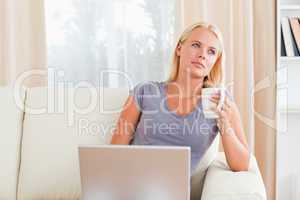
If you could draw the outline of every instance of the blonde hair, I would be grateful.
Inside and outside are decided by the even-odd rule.
[[[205,77],[203,87],[215,87],[224,84],[225,80],[224,68],[225,62],[225,55],[223,41],[222,35],[219,29],[214,25],[203,22],[199,22],[191,25],[185,29],[185,30],[181,35],[176,45],[175,49],[173,53],[173,56],[170,76],[169,77],[167,81],[170,82],[176,80],[178,74],[180,62],[180,58],[177,54],[176,52],[178,45],[185,42],[191,34],[194,29],[204,27],[202,28],[206,28],[209,30],[213,33],[214,33],[218,40],[219,40],[220,48],[218,51],[218,57],[208,76]]]

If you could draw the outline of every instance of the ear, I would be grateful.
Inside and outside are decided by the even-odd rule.
[[[176,48],[176,55],[180,57],[181,50],[182,44],[180,43],[179,42]]]

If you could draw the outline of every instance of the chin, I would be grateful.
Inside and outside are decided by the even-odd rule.
[[[199,79],[203,79],[205,77],[204,73],[191,73],[190,76],[192,79],[197,79],[195,78]]]
[[[189,74],[190,78],[195,79],[195,78],[200,79],[205,77],[206,75],[204,74],[206,74],[204,70],[202,69],[197,68],[193,67],[190,68],[184,71],[187,73],[188,76]]]

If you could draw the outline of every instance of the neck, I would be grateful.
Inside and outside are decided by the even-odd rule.
[[[195,97],[199,95],[201,95],[201,91],[203,86],[204,78],[190,78],[188,77],[186,78],[178,76],[178,78],[174,81],[175,85],[175,86],[179,87],[176,89],[179,89],[179,95],[183,97]]]

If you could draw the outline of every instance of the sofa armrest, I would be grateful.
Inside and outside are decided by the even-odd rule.
[[[227,164],[224,152],[219,152],[216,158],[213,162],[209,167],[205,179],[201,199],[202,200],[251,200],[266,200],[266,193],[264,184],[255,158],[252,154],[251,156],[248,171],[235,172],[231,171]]]

